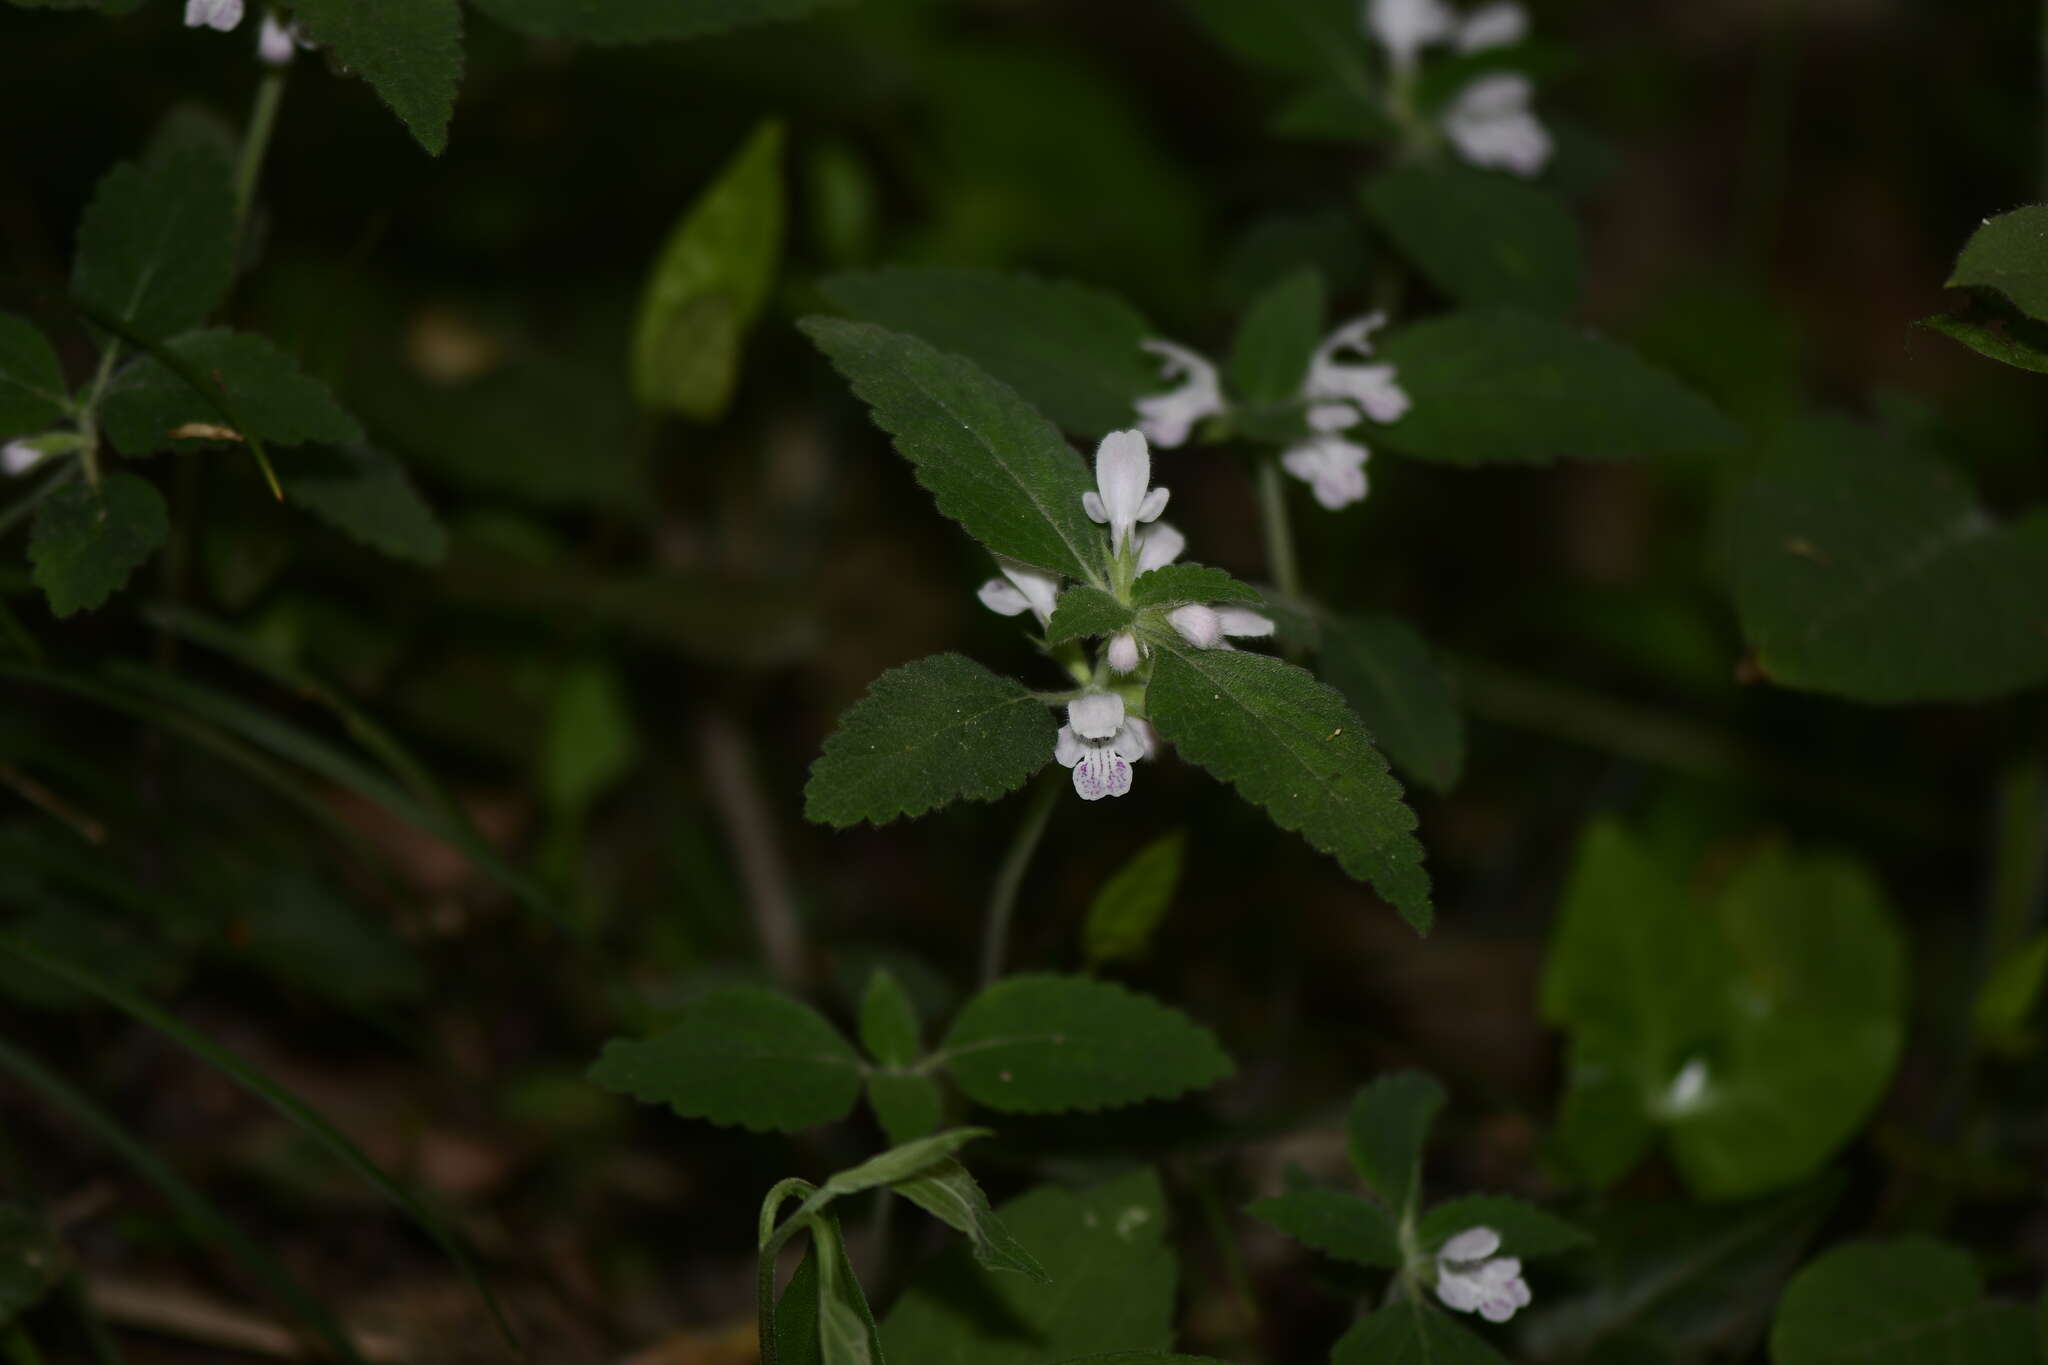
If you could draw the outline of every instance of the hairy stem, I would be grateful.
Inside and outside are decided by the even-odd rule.
[[[992,885],[985,913],[980,979],[983,986],[994,983],[1003,973],[1011,922],[1021,884],[1044,833],[1062,786],[1055,774],[1048,774],[1036,787],[1022,821]]]
[[[1270,575],[1276,588],[1286,597],[1299,598],[1301,594],[1300,573],[1286,502],[1286,495],[1281,470],[1276,459],[1268,458],[1261,461],[1258,474],[1258,496]]]

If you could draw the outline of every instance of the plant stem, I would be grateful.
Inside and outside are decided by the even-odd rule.
[[[284,87],[287,67],[281,66],[265,66],[242,142],[235,178],[235,214],[236,236],[239,240],[246,221],[274,127]]]
[[[82,466],[75,461],[64,461],[45,481],[21,499],[0,512],[0,535],[4,535],[20,522],[28,518],[42,501],[73,478]]]
[[[119,339],[109,338],[89,394],[77,417],[81,442],[79,459],[88,482],[96,490],[100,482],[99,455],[99,435],[96,417],[97,405],[112,374],[121,346]]]
[[[1301,595],[1300,574],[1285,497],[1285,488],[1277,459],[1267,458],[1260,463],[1258,475],[1258,495],[1270,574],[1277,589],[1285,596],[1298,599]]]
[[[1014,908],[1023,879],[1046,828],[1062,785],[1054,773],[1041,780],[993,883],[985,913],[980,979],[982,986],[993,984],[1002,974]]]

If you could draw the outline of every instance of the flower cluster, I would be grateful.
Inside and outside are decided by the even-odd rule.
[[[1369,334],[1385,324],[1385,314],[1375,313],[1337,327],[1316,350],[1300,392],[1311,434],[1282,451],[1281,467],[1310,486],[1318,503],[1334,511],[1364,498],[1368,488],[1364,467],[1370,452],[1365,445],[1342,435],[1368,419],[1381,424],[1395,422],[1407,412],[1411,401],[1397,383],[1393,365],[1364,363],[1371,353]],[[1136,401],[1143,433],[1163,449],[1185,443],[1198,422],[1228,410],[1215,365],[1199,354],[1170,342],[1148,339],[1143,346],[1163,359],[1162,378],[1181,381],[1174,389]]]
[[[304,37],[296,23],[282,24],[273,13],[266,11],[259,29],[258,42],[259,58],[269,66],[282,66],[290,63],[295,48],[310,48],[314,45]],[[230,32],[240,24],[244,16],[245,0],[186,0],[184,23],[186,27],[205,27],[221,32]]]
[[[1501,1237],[1492,1227],[1474,1226],[1446,1240],[1438,1250],[1436,1295],[1447,1307],[1460,1312],[1476,1312],[1490,1322],[1506,1322],[1518,1309],[1531,1303],[1531,1291],[1521,1276],[1520,1259],[1496,1255],[1501,1245]]]
[[[1067,723],[1058,730],[1053,757],[1072,771],[1075,790],[1086,801],[1129,792],[1135,763],[1153,754],[1158,743],[1147,720],[1130,712],[1125,691],[1110,686],[1114,677],[1139,674],[1148,652],[1136,629],[1112,636],[1092,668],[1076,654],[1070,664],[1083,689],[1067,703]],[[1143,431],[1113,432],[1099,443],[1095,460],[1096,488],[1082,495],[1083,508],[1090,519],[1108,528],[1113,592],[1127,603],[1131,584],[1142,574],[1174,562],[1186,546],[1182,533],[1158,519],[1168,503],[1169,489],[1151,486],[1149,446]],[[1199,649],[1230,648],[1227,638],[1271,635],[1274,622],[1239,605],[1183,603],[1159,614],[1159,623]],[[1030,612],[1042,625],[1051,619],[1061,587],[1059,576],[1015,561],[998,558],[999,576],[983,582],[977,595],[987,608],[1010,617]]]
[[[1532,178],[1543,170],[1553,152],[1552,137],[1531,111],[1534,89],[1526,75],[1495,70],[1474,78],[1447,102],[1439,118],[1443,134],[1467,162]],[[1528,18],[1520,6],[1508,0],[1496,0],[1461,18],[1441,0],[1368,0],[1366,28],[1387,50],[1395,81],[1397,103],[1405,100],[1422,48],[1448,42],[1459,54],[1515,45],[1526,37]],[[1398,118],[1406,106],[1395,109]]]

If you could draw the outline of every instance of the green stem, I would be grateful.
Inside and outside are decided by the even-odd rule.
[[[985,986],[994,983],[1002,974],[1014,909],[1021,884],[1045,830],[1063,784],[1058,779],[1061,774],[1050,774],[1042,778],[994,881],[985,912],[980,981]]]
[[[99,435],[96,416],[98,404],[109,381],[119,354],[121,343],[119,339],[109,339],[104,351],[89,394],[78,415],[78,424],[81,441],[79,457],[88,482],[96,490],[100,482],[99,451]]]
[[[1285,596],[1298,599],[1301,595],[1300,572],[1287,507],[1282,472],[1276,459],[1266,458],[1261,462],[1258,474],[1258,493],[1270,575],[1276,588]]]
[[[243,139],[235,177],[236,236],[239,240],[250,209],[281,101],[287,67],[267,67],[259,84]]]

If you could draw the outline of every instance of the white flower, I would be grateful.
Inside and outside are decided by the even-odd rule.
[[[242,20],[244,9],[243,0],[187,0],[183,22],[186,27],[208,27],[221,32],[232,31]]]
[[[1118,553],[1135,531],[1137,523],[1155,521],[1167,504],[1169,492],[1166,488],[1150,488],[1150,458],[1145,436],[1135,429],[1111,433],[1102,439],[1096,453],[1097,489],[1083,494],[1084,510],[1093,521],[1110,526],[1112,553]]]
[[[1225,604],[1214,609],[1219,619],[1222,634],[1227,637],[1243,638],[1268,636],[1275,633],[1276,625],[1272,619],[1241,605]]]
[[[1526,76],[1507,72],[1496,72],[1478,78],[1462,90],[1443,113],[1444,132],[1465,159],[1476,165],[1507,170],[1524,177],[1533,177],[1541,172],[1553,152],[1552,138],[1530,110],[1534,87]]]
[[[1454,38],[1457,51],[1467,53],[1517,44],[1525,40],[1528,28],[1527,14],[1520,5],[1509,0],[1497,0],[1472,12],[1457,28]]]
[[[1323,434],[1292,446],[1282,454],[1281,463],[1286,472],[1310,484],[1316,501],[1328,510],[1338,510],[1365,497],[1368,485],[1363,466],[1370,455],[1366,447],[1333,434]]]
[[[1149,726],[1126,717],[1122,695],[1111,692],[1086,693],[1068,705],[1068,724],[1060,728],[1056,738],[1055,759],[1072,770],[1075,790],[1085,801],[1124,795],[1131,789],[1132,764],[1149,755],[1152,745]]]
[[[1162,567],[1175,561],[1185,548],[1185,536],[1168,523],[1157,522],[1148,528],[1137,533],[1137,552],[1136,567],[1140,574]]]
[[[1416,55],[1422,47],[1441,41],[1453,33],[1456,16],[1439,0],[1368,0],[1365,21],[1369,30],[1388,50],[1391,62],[1397,70],[1406,71],[1413,67]]]
[[[1135,636],[1129,632],[1118,633],[1111,639],[1107,648],[1107,658],[1109,666],[1114,672],[1121,674],[1131,673],[1138,667],[1141,655],[1139,646]]]
[[[1437,1252],[1437,1297],[1448,1307],[1458,1312],[1477,1312],[1489,1321],[1499,1323],[1508,1321],[1516,1310],[1531,1303],[1531,1292],[1521,1277],[1521,1264],[1518,1258],[1494,1256],[1502,1243],[1499,1234],[1489,1227],[1475,1226],[1448,1239]]]
[[[1225,637],[1265,636],[1274,633],[1275,625],[1271,619],[1245,608],[1233,605],[1213,606],[1202,604],[1187,604],[1168,613],[1168,621],[1182,637],[1200,649],[1230,648]]]
[[[0,447],[0,471],[11,477],[25,473],[36,465],[43,457],[43,452],[27,440],[10,440]]]
[[[1002,615],[1011,616],[1030,610],[1042,624],[1047,621],[1054,608],[1058,593],[1059,577],[999,556],[997,562],[1003,576],[985,581],[976,594],[984,605]]]
[[[1376,312],[1342,325],[1327,337],[1314,354],[1302,394],[1309,400],[1308,422],[1315,431],[1326,433],[1346,429],[1366,417],[1383,424],[1396,421],[1408,411],[1412,402],[1396,381],[1396,368],[1389,364],[1363,364],[1340,358],[1340,352],[1352,351],[1361,360],[1371,355],[1370,334],[1388,321],[1384,312]]]
[[[1152,444],[1168,450],[1185,443],[1197,422],[1226,410],[1216,367],[1198,353],[1170,342],[1145,339],[1140,346],[1162,358],[1161,376],[1165,381],[1181,380],[1180,386],[1160,394],[1135,400],[1140,419],[1139,428]]]
[[[295,48],[311,49],[316,45],[306,38],[296,21],[289,24],[279,22],[274,13],[266,11],[259,31],[258,52],[259,58],[264,64],[274,67],[289,65],[293,57]]]

